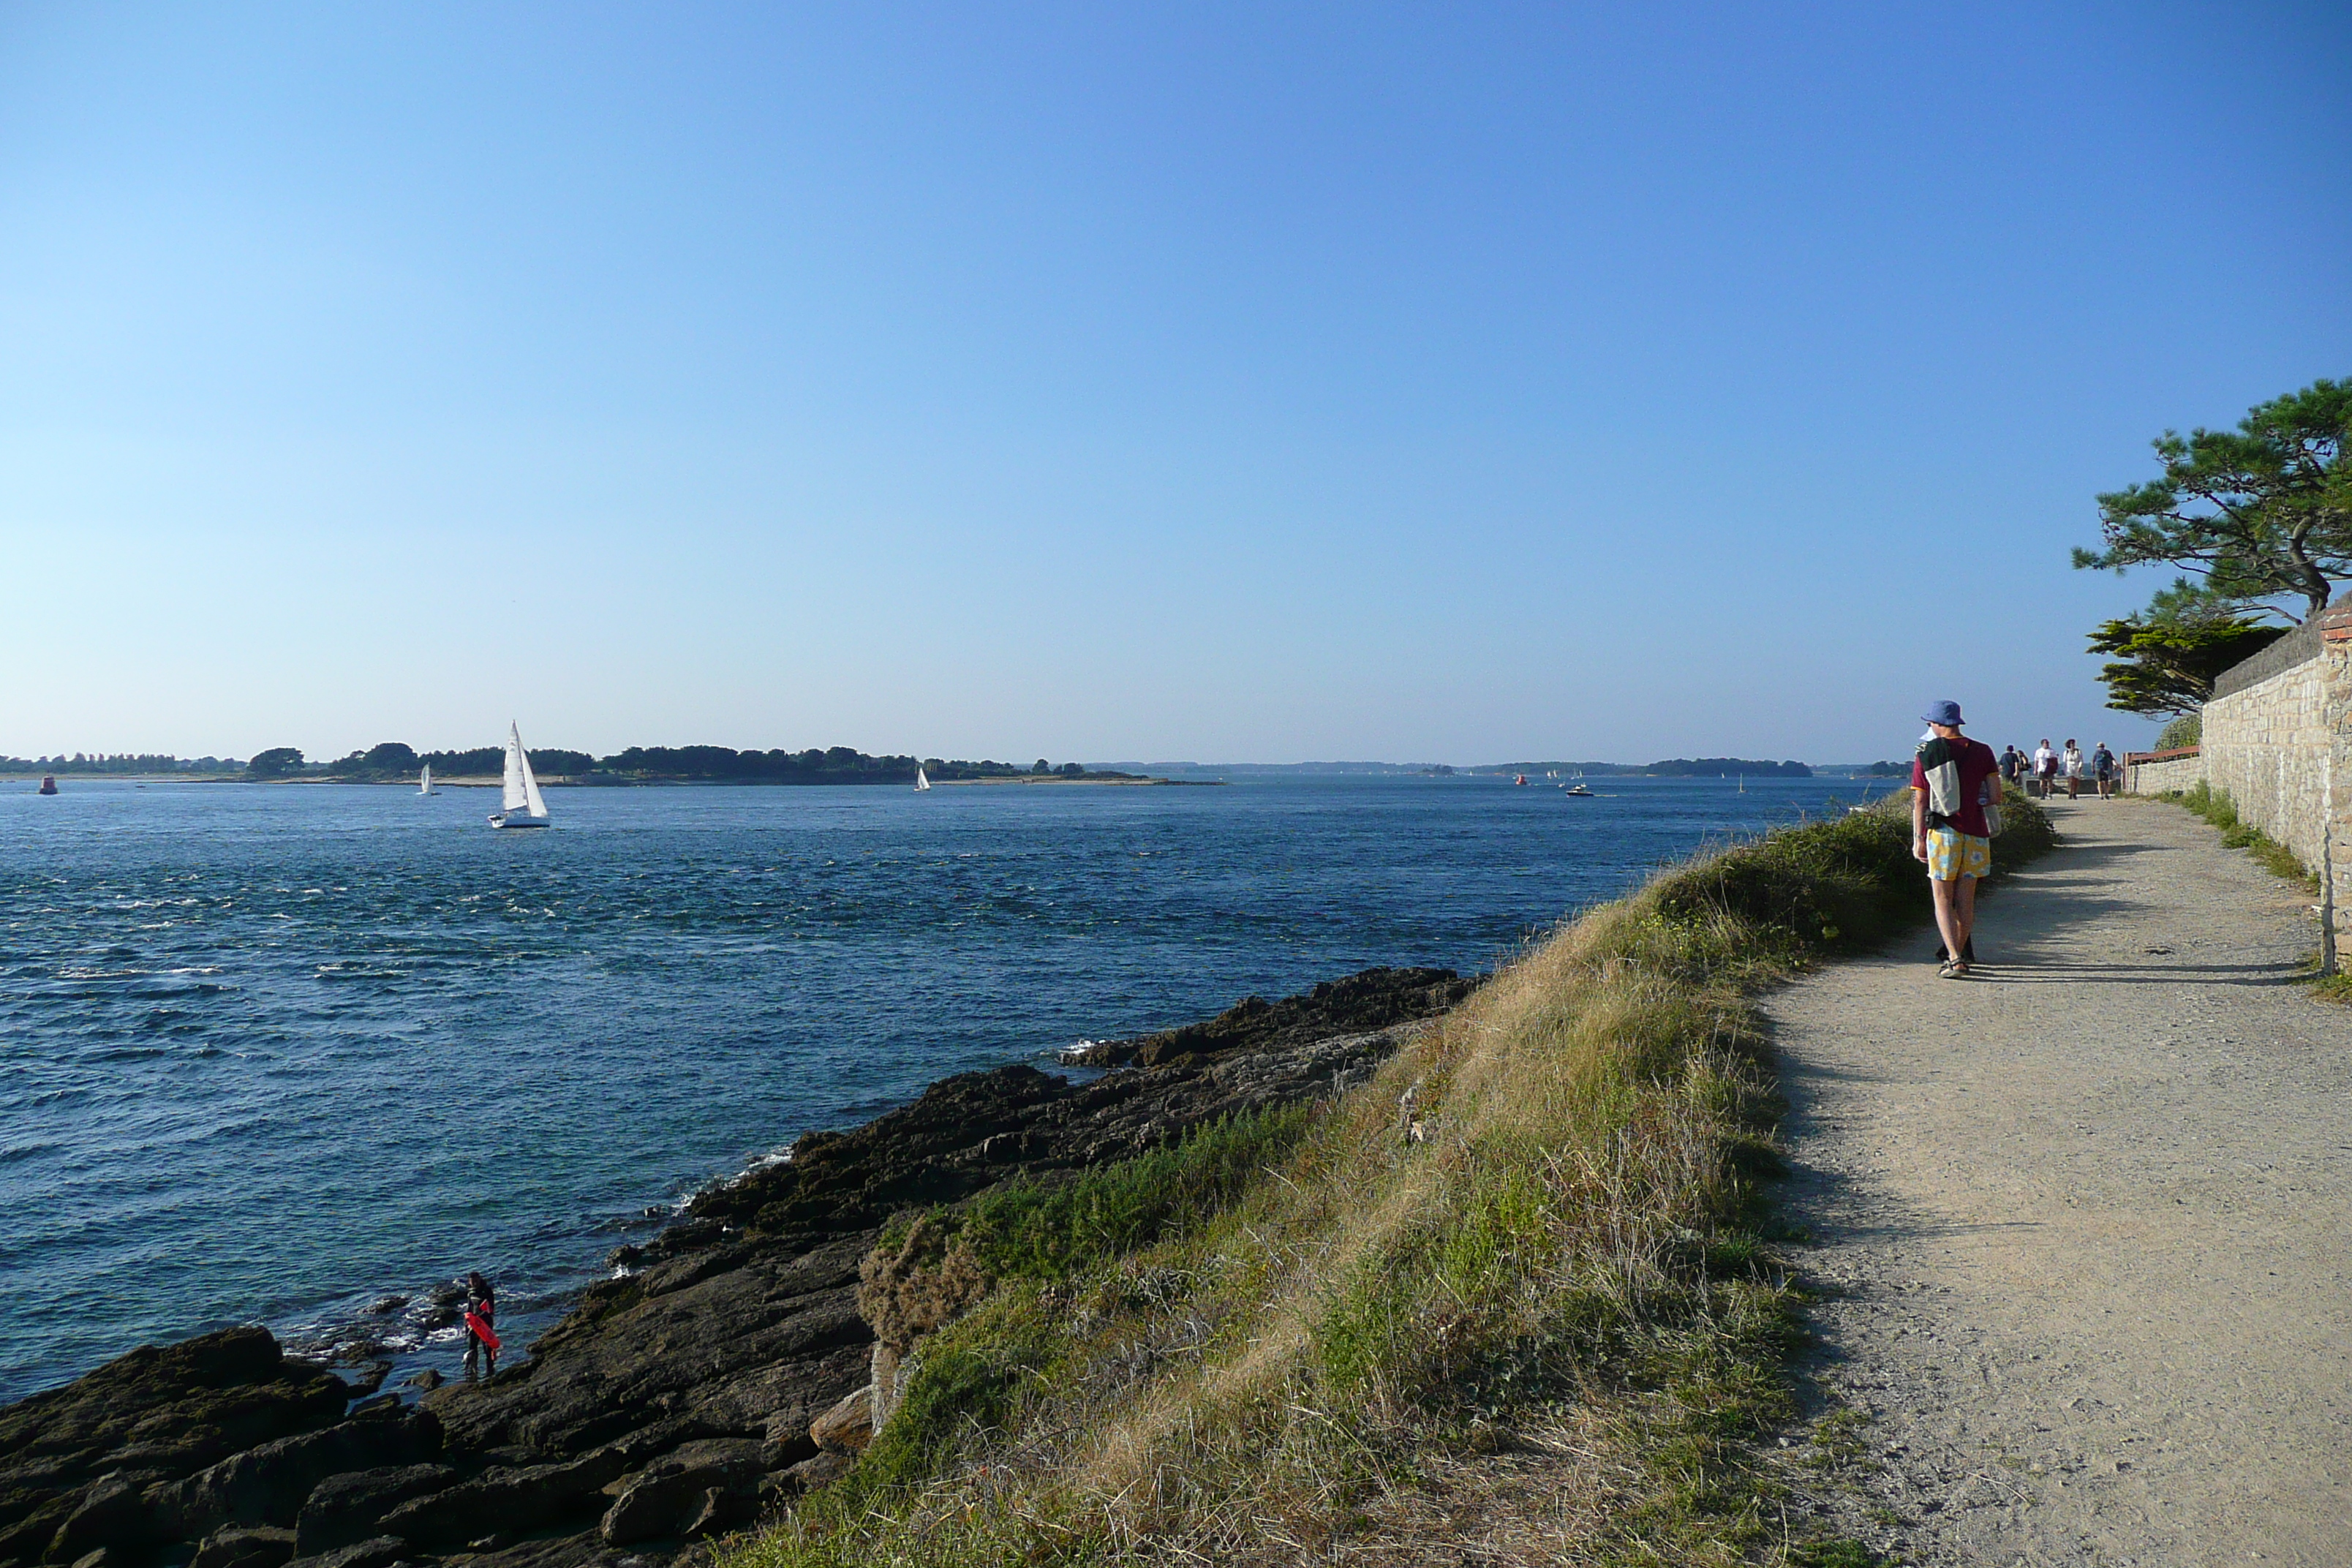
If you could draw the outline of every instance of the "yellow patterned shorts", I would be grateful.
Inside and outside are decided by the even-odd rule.
[[[1949,881],[1964,877],[1986,878],[1991,869],[1991,847],[1988,837],[1964,834],[1950,828],[1930,828],[1927,834],[1929,873],[1933,879]]]

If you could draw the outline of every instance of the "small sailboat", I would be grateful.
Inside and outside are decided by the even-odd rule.
[[[1527,777],[1523,773],[1515,776],[1514,783],[1516,786],[1525,786],[1528,783]]]
[[[519,728],[510,721],[510,733],[504,763],[502,810],[488,817],[493,828],[536,828],[549,826],[549,814],[519,735]]]
[[[931,786],[922,764],[919,762],[917,776],[913,788],[919,792],[930,790]]]
[[[419,795],[432,795],[437,794],[433,785],[430,765],[428,762],[420,766],[420,787],[418,792]]]

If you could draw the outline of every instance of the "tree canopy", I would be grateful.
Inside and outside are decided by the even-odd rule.
[[[2260,607],[2298,620],[2294,609],[2269,601],[2299,599],[2305,615],[2326,608],[2336,583],[2352,577],[2352,477],[2340,463],[2348,428],[2352,428],[2352,382],[2324,381],[2253,407],[2235,430],[2194,429],[2187,438],[2169,429],[2152,443],[2162,469],[2158,478],[2097,497],[2105,548],[2073,552],[2075,567],[2122,570],[2131,565],[2161,563],[2182,567],[2202,578],[2198,591],[2239,608]]]
[[[2286,628],[2236,614],[2223,596],[2182,578],[2157,595],[2147,611],[2102,623],[2089,636],[2089,652],[2114,659],[2101,668],[2100,679],[2108,686],[2110,709],[2150,715],[2182,714],[2196,710],[2210,697],[2218,676],[2286,634]]]

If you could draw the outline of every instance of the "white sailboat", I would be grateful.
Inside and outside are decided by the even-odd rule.
[[[420,787],[418,793],[422,795],[432,795],[438,793],[433,787],[430,763],[422,764],[420,772]]]
[[[549,826],[549,815],[519,735],[519,728],[510,721],[510,733],[504,763],[502,810],[488,818],[493,828],[541,828]]]
[[[922,764],[919,763],[917,778],[913,786],[916,791],[927,791],[932,788]]]

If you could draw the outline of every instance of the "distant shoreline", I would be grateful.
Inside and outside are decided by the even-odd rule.
[[[347,784],[417,792],[417,779],[308,777],[255,779],[242,773],[195,774],[175,773],[58,774],[60,794],[83,784],[226,784],[305,786]],[[680,778],[619,779],[607,776],[588,782],[564,774],[537,778],[542,788],[582,788],[590,789],[671,787],[912,789],[906,782],[699,780]],[[931,780],[934,788],[982,785],[1127,786],[1223,786],[1224,779],[1179,779],[1163,777],[1033,775]],[[434,778],[434,789],[498,789],[504,780],[496,774]],[[42,773],[0,773],[0,783],[38,784]]]

